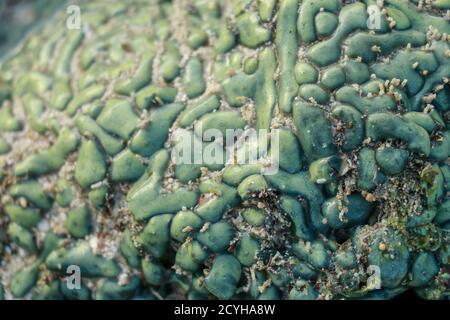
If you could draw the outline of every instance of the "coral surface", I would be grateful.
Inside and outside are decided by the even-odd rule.
[[[18,48],[4,57],[0,67],[0,298],[17,299],[389,299],[411,289],[424,299],[447,299],[450,295],[450,2],[446,0],[415,1],[263,0],[100,0],[78,2],[80,28],[76,27],[78,11],[58,11],[51,20],[33,30]],[[257,144],[265,144],[276,130],[280,141],[252,163],[229,162],[221,155],[216,163],[178,163],[171,152],[183,143],[177,131],[203,147],[202,151],[224,149],[223,141],[202,136],[202,129],[214,129],[220,133],[253,128],[270,132]],[[276,152],[280,170],[272,175],[263,173]],[[239,146],[245,157],[256,145],[248,141]],[[80,270],[81,282],[73,288],[72,270]]]

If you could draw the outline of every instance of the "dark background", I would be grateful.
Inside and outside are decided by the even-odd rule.
[[[0,0],[0,59],[9,50],[15,46],[32,27],[37,22],[50,16],[56,8],[66,2],[65,0]]]

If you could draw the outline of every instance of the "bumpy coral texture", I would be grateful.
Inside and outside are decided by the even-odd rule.
[[[63,10],[33,32],[2,63],[0,71],[0,294],[1,298],[64,299],[231,299],[389,299],[411,289],[424,299],[447,299],[450,292],[450,128],[450,46],[449,1],[236,0],[110,1],[81,1],[81,29],[66,29],[67,12]],[[177,128],[206,147],[218,141],[201,141],[198,129],[280,129],[280,171],[273,175],[261,175],[268,158],[264,156],[255,164],[176,164],[169,154],[179,142],[173,134]],[[67,286],[67,268],[76,265],[81,270],[81,288]],[[381,16],[375,18],[368,6],[377,5]]]

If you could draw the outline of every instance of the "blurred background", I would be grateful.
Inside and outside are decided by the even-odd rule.
[[[54,10],[67,1],[64,0],[0,0],[0,59],[9,50],[17,45],[19,41],[23,38],[34,24],[50,16],[54,11]]]

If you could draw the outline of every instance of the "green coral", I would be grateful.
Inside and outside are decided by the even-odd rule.
[[[79,1],[83,17],[81,30],[67,30],[64,9],[31,32],[20,46],[0,61],[0,259],[1,267],[0,298],[67,299],[147,299],[180,297],[194,299],[389,299],[411,289],[424,299],[449,299],[450,225],[450,142],[449,119],[450,29],[445,17],[449,1],[434,1],[424,5],[416,1],[387,0],[377,4],[382,14],[380,28],[373,30],[367,22],[369,1],[306,0],[176,1],[133,0],[118,4],[99,1]],[[76,265],[81,273],[80,288],[71,290],[65,278]],[[183,156],[187,163],[177,161],[186,141],[203,149]],[[265,129],[256,142],[245,136],[254,129]],[[232,144],[224,138],[231,131],[240,144]],[[275,164],[275,173],[265,170]],[[217,162],[205,161],[211,155]],[[240,155],[248,162],[238,162]]]

